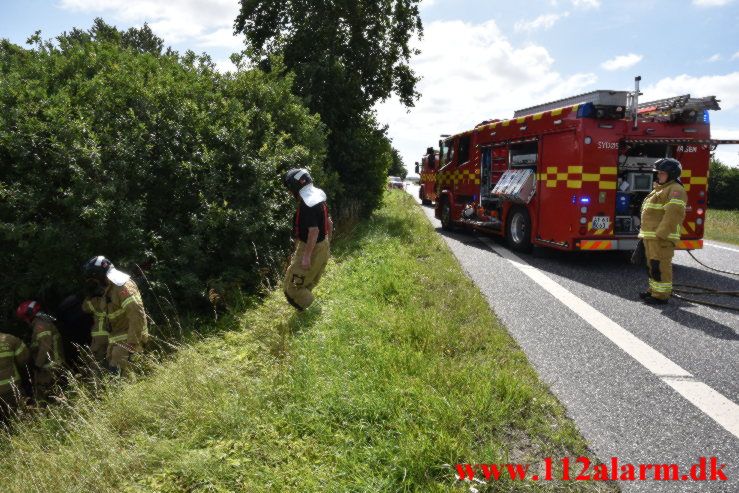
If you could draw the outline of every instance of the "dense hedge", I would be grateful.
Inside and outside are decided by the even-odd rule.
[[[290,167],[309,167],[321,181],[326,135],[318,117],[309,114],[298,98],[291,94],[291,80],[244,68],[229,76],[217,73],[209,59],[192,54],[161,53],[161,44],[146,27],[122,33],[98,21],[89,32],[74,31],[51,42],[32,37],[28,49],[0,40],[0,250],[0,289],[5,317],[19,300],[31,297],[54,301],[81,288],[80,267],[92,255],[105,254],[125,270],[134,271],[137,264],[148,267],[147,277],[158,287],[166,285],[174,298],[191,303],[202,301],[209,285],[230,284],[251,291],[280,269],[288,243],[290,215],[294,206],[279,182],[279,174]]]
[[[735,210],[739,209],[739,168],[731,167],[724,164],[720,160],[712,159],[710,165],[710,169],[708,185],[708,203],[711,208]]]

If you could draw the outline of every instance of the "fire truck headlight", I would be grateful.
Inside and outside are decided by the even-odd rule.
[[[580,220],[580,224],[584,224],[583,225],[587,223],[587,218],[585,217],[581,217]]]
[[[697,226],[698,225],[702,225],[703,224],[703,220],[702,218],[698,218],[696,221]]]
[[[592,138],[588,136],[587,135],[584,139],[584,143],[586,144],[590,144],[592,142]]]
[[[580,211],[582,214],[586,214],[588,210],[589,209],[585,206],[581,207]]]

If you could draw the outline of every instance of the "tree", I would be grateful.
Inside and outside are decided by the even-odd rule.
[[[708,203],[710,207],[717,209],[739,209],[739,169],[728,166],[724,164],[719,160],[712,157],[710,164],[708,187]]]
[[[386,172],[391,163],[389,154],[366,154],[367,149],[376,147],[372,140],[381,139],[388,141],[384,128],[379,127],[372,111],[373,106],[395,94],[403,105],[412,106],[419,95],[415,89],[418,79],[409,66],[410,57],[418,52],[410,47],[411,38],[423,35],[418,6],[419,0],[321,0],[309,1],[241,0],[241,8],[234,25],[235,31],[244,33],[254,61],[267,70],[271,69],[271,56],[279,54],[283,57],[285,69],[295,74],[294,92],[302,97],[311,111],[319,114],[329,130],[327,170],[336,172],[341,183],[336,198],[341,207],[358,200],[360,211],[365,214],[370,212],[383,192]],[[361,129],[369,124],[372,129]]]
[[[392,152],[392,162],[389,170],[388,171],[388,175],[393,176],[398,176],[405,180],[407,174],[407,170],[404,165],[402,158],[397,150],[398,149],[393,148],[391,152]]]

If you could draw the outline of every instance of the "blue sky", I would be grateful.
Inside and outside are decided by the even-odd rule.
[[[711,113],[712,137],[739,139],[739,0],[475,0],[423,0],[421,10],[425,31],[423,39],[414,43],[423,51],[411,64],[422,79],[418,87],[423,96],[409,112],[393,99],[377,106],[379,120],[389,125],[389,134],[410,169],[426,147],[436,144],[439,134],[463,131],[488,118],[511,118],[513,110],[597,89],[632,90],[634,75],[642,75],[642,101],[688,93],[697,96],[717,95],[723,110]],[[230,68],[229,53],[241,50],[242,40],[232,35],[232,24],[239,7],[238,0],[0,0],[0,36],[20,45],[39,28],[44,38],[51,38],[74,27],[88,29],[97,16],[122,29],[148,23],[166,44],[183,53],[186,49],[209,53],[223,71]],[[716,154],[726,163],[739,167],[739,146],[720,146]]]

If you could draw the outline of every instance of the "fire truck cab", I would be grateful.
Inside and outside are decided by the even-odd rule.
[[[420,177],[419,186],[419,198],[424,205],[429,205],[437,199],[436,180],[436,176],[439,165],[439,152],[432,147],[428,147],[419,165],[418,161],[415,166],[415,171]]]
[[[440,141],[441,167],[437,174],[438,197],[435,212],[445,230],[463,226],[504,236],[513,250],[525,251],[535,244],[566,250],[632,250],[637,242],[642,202],[653,188],[653,164],[660,158],[674,157],[683,165],[681,180],[689,196],[679,249],[701,248],[707,200],[707,180],[711,150],[717,143],[739,143],[739,141],[711,141],[708,110],[720,110],[716,97],[692,98],[688,95],[641,104],[637,103],[638,85],[636,92],[600,90],[517,111],[512,119],[484,121],[471,129]]]

